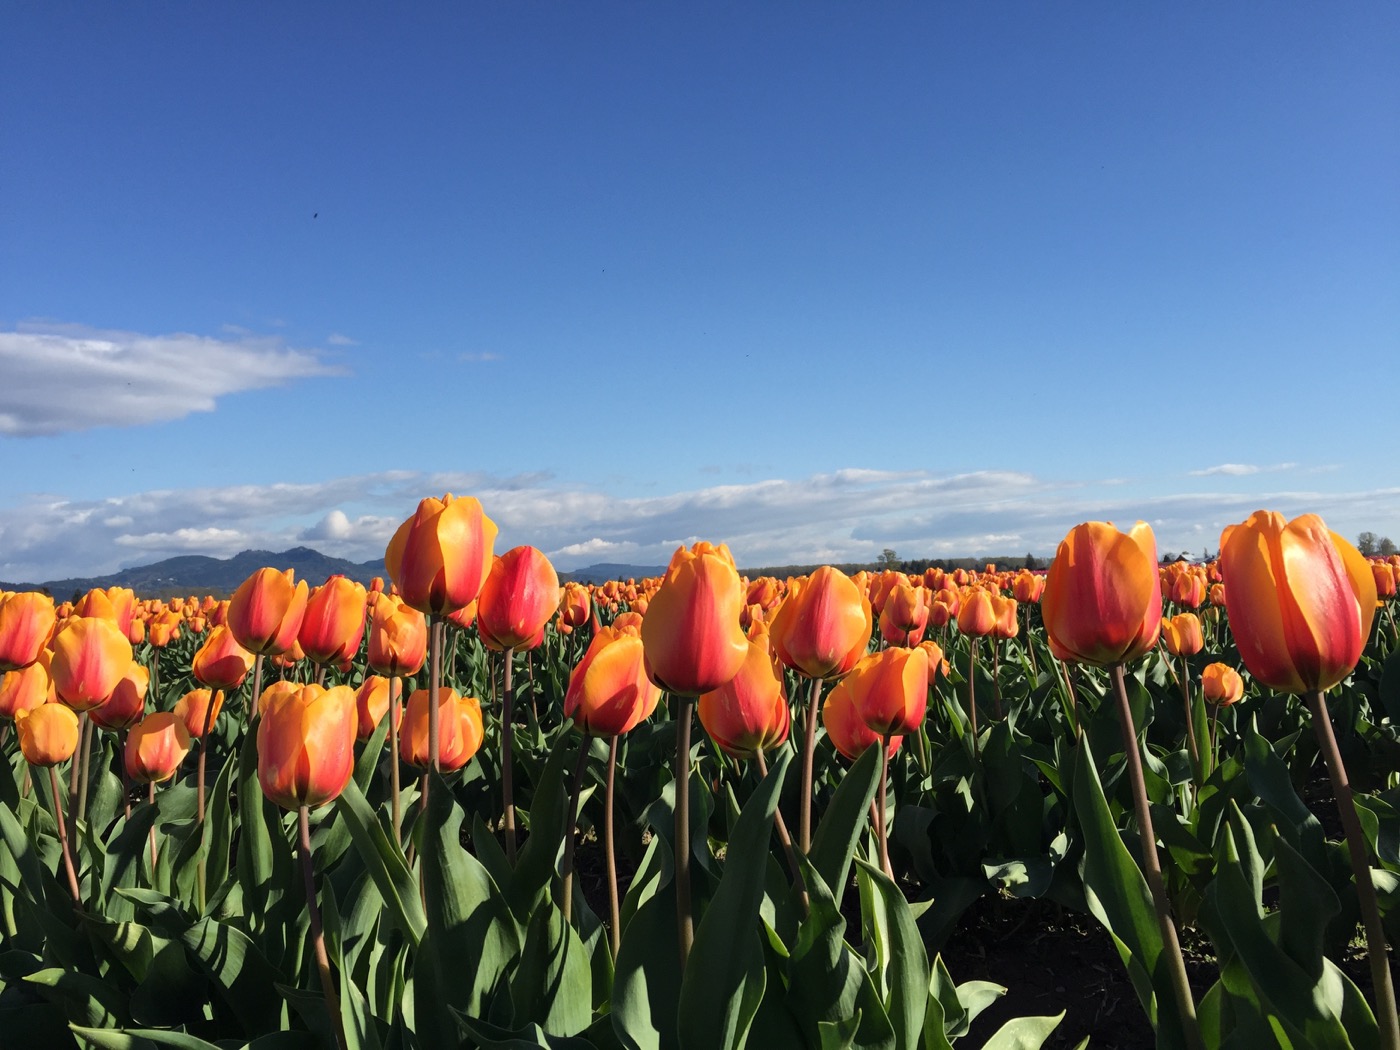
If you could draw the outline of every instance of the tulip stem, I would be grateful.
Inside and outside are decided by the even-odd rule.
[[[401,800],[401,775],[399,751],[399,722],[401,714],[403,680],[401,676],[390,675],[390,724],[389,728],[391,760],[390,764],[391,794],[391,818],[395,844],[401,846],[402,807]]]
[[[151,859],[152,885],[155,880],[155,872],[158,860],[158,851],[156,833],[156,822],[154,818],[149,833],[149,843]],[[148,801],[153,808],[156,802],[156,786],[154,781],[150,781],[148,785]]]
[[[604,843],[609,890],[610,922],[610,944],[612,956],[615,961],[620,948],[620,906],[614,840],[614,785],[619,743],[619,737],[613,736],[610,742],[605,784]]]
[[[221,699],[220,691],[216,690],[211,695],[206,708],[197,763],[197,823],[203,836],[206,832],[204,827],[205,813],[205,787],[206,761],[215,711]],[[206,906],[207,870],[207,852],[201,851],[197,864],[197,884],[199,907],[202,914]]]
[[[434,772],[440,768],[440,742],[439,693],[441,682],[441,618],[432,613],[428,618],[429,661],[429,730],[428,753],[429,769]],[[429,795],[429,776],[425,773],[423,778],[420,796],[420,815],[426,815]]]
[[[1000,667],[1000,649],[1001,643],[1000,639],[994,636],[992,644],[993,648],[993,666],[994,716],[999,722],[1003,717],[1001,691],[1001,687],[999,679]]]
[[[1077,699],[1068,663],[1061,662],[1060,667],[1066,688],[1070,713],[1076,739],[1082,738],[1082,729],[1077,712]]]
[[[775,809],[775,829],[793,877],[794,885],[798,890],[802,914],[804,919],[810,914],[810,903],[808,891],[805,882],[781,808]],[[765,756],[761,748],[754,753],[760,777],[766,779],[768,770]]]
[[[566,826],[563,857],[561,866],[562,878],[561,906],[566,922],[573,923],[572,899],[573,893],[575,840],[580,796],[592,736],[584,731],[575,765],[568,820]]]
[[[513,865],[516,858],[516,816],[513,801],[513,714],[514,699],[512,678],[513,652],[507,648],[504,652],[504,668],[502,690],[502,725],[501,748],[504,834],[507,857]]]
[[[980,757],[978,733],[977,710],[974,681],[976,673],[977,661],[977,649],[978,637],[974,635],[969,635],[969,672],[967,681],[968,691],[968,711],[970,722],[973,759],[975,768],[980,762]]]
[[[338,996],[331,972],[326,948],[321,916],[317,902],[310,835],[308,806],[299,806],[298,810],[299,846],[308,910],[309,930],[324,997],[339,1050],[346,1050],[347,1042],[343,1026]]]
[[[85,823],[90,776],[91,756],[94,732],[92,719],[84,711],[82,730],[80,737],[79,752],[81,759],[81,772],[76,802],[75,836],[79,831],[79,826]]]
[[[810,688],[802,761],[801,793],[799,803],[799,846],[804,855],[810,852],[811,834],[811,812],[813,788],[813,771],[818,709],[823,679],[813,677]]]
[[[90,721],[86,711],[81,711],[79,715],[79,730],[78,743],[73,756],[70,761],[68,790],[70,798],[76,798],[79,788],[81,772],[81,748],[84,734]]]
[[[694,927],[691,906],[691,876],[690,863],[691,843],[689,813],[690,747],[691,722],[695,699],[690,696],[680,696],[677,722],[676,747],[675,839],[676,843],[675,871],[678,939],[681,971],[683,975],[693,941]]]
[[[159,669],[161,649],[152,645],[149,671],[150,675],[149,684],[152,703],[156,711],[162,710],[160,703],[160,680]],[[258,657],[259,662],[262,657]]]
[[[1144,872],[1152,898],[1166,954],[1168,970],[1176,1000],[1177,1010],[1187,1045],[1195,1050],[1203,1050],[1204,1044],[1196,1014],[1195,1006],[1161,871],[1135,727],[1128,698],[1123,664],[1115,663],[1109,669],[1118,702],[1119,718],[1140,840]]]
[[[253,673],[252,690],[248,718],[249,722],[260,714],[260,709],[262,686],[262,675],[264,655],[260,653],[255,655]]]
[[[1317,738],[1326,763],[1344,830],[1363,920],[1382,1045],[1391,1050],[1400,1047],[1400,1023],[1387,951],[1387,943],[1378,906],[1362,829],[1358,818],[1348,777],[1335,737],[1322,691],[1314,690],[1305,694]]]
[[[54,766],[49,766],[50,788],[52,794],[57,831],[60,842],[64,866],[70,890],[75,906],[81,911],[81,893],[67,836],[67,830],[59,788],[58,778]]]
[[[891,734],[887,731],[881,735],[881,765],[878,834],[879,832],[879,849],[881,864],[886,876],[893,880],[894,876],[889,858],[888,844],[887,809],[889,757],[889,747]]]
[[[1199,745],[1195,734],[1189,673],[1187,657],[1184,653],[1179,658],[1181,662],[1180,686],[1183,700],[1187,741],[1194,775],[1193,796],[1195,795],[1194,788],[1203,783],[1203,769]]]

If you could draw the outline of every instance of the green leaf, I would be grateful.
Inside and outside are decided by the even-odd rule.
[[[873,946],[881,987],[885,990],[885,1007],[894,1031],[897,1050],[919,1050],[928,1001],[930,974],[928,958],[909,903],[897,886],[878,868],[857,860],[866,946]]]
[[[1056,1016],[1021,1017],[1008,1021],[984,1044],[983,1050],[1038,1050],[1064,1017],[1064,1010]]]
[[[679,946],[674,898],[666,894],[654,893],[642,901],[625,927],[615,971],[611,1015],[614,1032],[626,1050],[675,1050],[678,1046],[677,1009],[681,984],[678,957]]]
[[[776,809],[792,752],[784,750],[744,807],[730,839],[726,862],[718,888],[698,927],[680,993],[680,1041],[685,1050],[737,1050],[742,1046],[763,995],[766,979],[759,918]]]
[[[560,866],[567,813],[567,796],[564,773],[568,760],[577,754],[570,747],[558,746],[551,751],[536,786],[529,813],[530,836],[520,851],[510,884],[502,887],[517,919],[523,925],[529,924],[536,913],[552,900],[551,888]]]
[[[878,785],[880,765],[878,749],[871,746],[861,755],[843,777],[813,837],[809,856],[811,863],[834,894],[842,894],[847,884],[850,864],[858,841],[866,826],[870,805]]]
[[[112,1026],[120,1023],[125,1013],[123,997],[118,990],[90,975],[57,968],[49,968],[29,974],[23,980],[46,998],[63,1006],[70,1021],[99,1026]]]
[[[408,937],[413,946],[417,948],[426,930],[426,921],[419,898],[417,885],[400,850],[393,844],[353,778],[334,803],[349,829],[357,851],[385,903],[388,914],[397,927]]]
[[[276,988],[284,979],[259,951],[247,935],[234,927],[205,918],[194,924],[181,938],[182,943],[201,966],[248,1037],[281,1027],[281,999]]]
[[[533,1024],[519,1030],[509,1031],[486,1022],[463,1015],[459,1019],[461,1024],[483,1050],[532,1050],[539,1047],[548,1050],[595,1050],[594,1044],[586,1038],[576,1037],[561,1037],[549,1035],[538,1025]]]
[[[528,928],[518,967],[510,985],[517,1023],[537,1023],[550,1035],[573,1036],[587,1028],[592,1021],[592,974],[587,954],[575,930],[565,920],[559,908],[550,902],[537,910]]]

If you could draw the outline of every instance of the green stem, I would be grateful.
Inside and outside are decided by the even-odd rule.
[[[1382,1045],[1389,1050],[1400,1048],[1400,1031],[1395,994],[1387,953],[1388,949],[1370,869],[1365,840],[1356,811],[1352,791],[1322,692],[1314,690],[1307,693],[1306,698],[1317,738],[1327,766],[1343,826],[1363,920]]]
[[[50,788],[52,794],[57,831],[61,846],[62,857],[71,895],[75,905],[81,912],[81,893],[67,836],[58,779],[54,766],[49,766]]]
[[[692,714],[695,703],[695,697],[683,696],[679,698],[676,741],[676,771],[675,834],[676,846],[675,869],[677,923],[681,973],[683,974],[694,939],[694,925],[691,904],[691,878],[690,861],[691,845],[689,819],[690,737]]]
[[[619,743],[619,738],[615,735],[610,742],[605,785],[604,840],[609,891],[610,921],[610,944],[612,956],[615,961],[620,948],[620,901],[618,887],[614,839],[614,785]]]
[[[1183,700],[1188,748],[1192,764],[1194,779],[1193,788],[1203,783],[1203,770],[1199,745],[1195,734],[1191,695],[1189,669],[1186,656],[1182,654],[1179,658],[1181,662],[1180,685]]]
[[[879,837],[879,853],[882,867],[887,877],[893,881],[894,876],[889,858],[888,841],[887,807],[890,733],[885,732],[881,737],[881,762],[878,829]]]
[[[508,649],[503,652],[504,661],[502,713],[501,750],[505,847],[508,859],[514,864],[517,849],[516,832],[516,815],[513,800],[513,742],[514,694],[512,678],[513,652]]]
[[[316,962],[326,1006],[339,1050],[346,1050],[347,1042],[343,1026],[338,996],[332,975],[326,949],[321,917],[317,902],[310,837],[308,808],[302,805],[298,810],[299,844],[307,903],[310,932]]]
[[[977,709],[974,684],[977,664],[977,646],[978,638],[974,635],[969,635],[969,672],[967,681],[968,711],[970,722],[972,749],[974,767],[980,762],[980,756],[978,732]]]
[[[401,771],[399,749],[399,723],[401,718],[403,678],[397,675],[390,675],[390,705],[388,715],[390,719],[389,733],[390,739],[391,819],[395,844],[401,846],[402,811],[401,790]]]
[[[810,851],[811,833],[811,814],[813,787],[813,772],[818,708],[822,685],[821,678],[813,678],[810,687],[802,760],[801,791],[799,805],[799,846],[804,855]]]
[[[794,849],[792,840],[780,807],[775,809],[775,828],[793,877],[794,885],[799,890],[799,899],[803,917],[807,917],[810,911],[810,902],[807,887]],[[760,776],[766,779],[769,772],[763,750],[755,751],[755,758]]]
[[[1124,668],[1121,663],[1111,665],[1109,669],[1118,701],[1120,725],[1139,832],[1144,872],[1147,881],[1164,945],[1169,976],[1176,1001],[1176,1007],[1187,1044],[1193,1050],[1205,1050],[1186,970],[1162,875],[1146,789],[1137,737],[1127,694]]]

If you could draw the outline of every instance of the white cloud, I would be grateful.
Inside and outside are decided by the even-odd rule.
[[[1367,529],[1399,535],[1400,488],[1347,492],[1244,489],[1231,492],[1177,492],[1145,497],[1132,486],[1101,481],[1054,482],[1016,471],[987,471],[952,475],[872,470],[841,470],[797,479],[772,479],[640,497],[623,497],[559,481],[545,472],[503,476],[480,473],[428,474],[399,471],[343,477],[315,483],[149,491],[90,502],[46,494],[16,505],[0,504],[0,581],[29,582],[105,573],[178,554],[201,553],[226,557],[246,548],[278,551],[302,544],[357,561],[378,559],[397,526],[423,497],[449,492],[477,497],[500,528],[497,550],[528,543],[548,552],[560,569],[580,568],[598,562],[665,565],[678,545],[701,539],[728,543],[740,565],[749,567],[872,560],[887,546],[907,557],[1049,555],[1071,526],[1083,520],[1151,521],[1162,550],[1215,548],[1221,528],[1264,506],[1291,516],[1316,511],[1344,536]]]
[[[350,347],[359,345],[357,340],[338,332],[334,332],[327,336],[326,341],[328,345],[340,347]]]
[[[155,336],[123,331],[100,331],[78,327],[28,324],[0,333],[0,372],[6,379],[0,391],[0,435],[19,436],[51,435],[105,426],[135,426],[178,419],[197,411],[213,411],[220,396],[279,385],[295,379],[340,374],[340,370],[322,361],[315,352],[285,347],[280,339],[252,337],[241,331],[229,332],[230,338],[217,338],[181,333]]]
[[[1265,466],[1246,464],[1226,463],[1198,470],[1188,472],[1190,476],[1202,477],[1211,476],[1243,477],[1263,473],[1274,473],[1292,470],[1297,468],[1298,464],[1290,462]]]
[[[486,363],[499,361],[503,359],[501,354],[490,352],[465,352],[457,355],[458,362],[467,363]]]

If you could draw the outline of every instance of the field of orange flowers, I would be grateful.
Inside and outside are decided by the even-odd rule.
[[[43,593],[0,594],[0,1044],[28,1047],[336,1048],[945,1049],[967,1037],[975,1017],[1006,989],[954,978],[960,963],[940,953],[975,903],[1015,909],[1046,899],[1107,929],[1159,1047],[1400,1047],[1387,944],[1400,932],[1400,659],[1394,608],[1400,558],[1368,561],[1315,517],[1258,513],[1224,532],[1217,562],[1159,565],[1151,528],[1090,522],[1070,528],[1048,572],[843,573],[829,565],[799,579],[743,578],[723,544],[678,549],[663,578],[562,585],[545,555],[530,546],[495,553],[496,528],[475,498],[425,499],[388,544],[386,582],[333,577],[315,588],[272,565],[250,576],[230,599],[148,599],[114,588],[57,605]],[[1011,1018],[981,1044],[999,1050],[1057,1045],[1059,1015]],[[1359,946],[1370,962],[1365,993],[1337,963]],[[1181,944],[1212,961],[1209,982],[1188,979]],[[586,893],[576,870],[584,857],[599,874]]]

